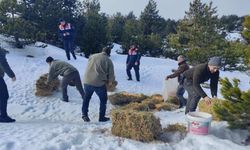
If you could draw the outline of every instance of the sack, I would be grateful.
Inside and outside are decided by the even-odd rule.
[[[178,84],[177,78],[171,78],[173,79],[164,80],[164,84],[163,95],[164,101],[166,101],[170,98],[168,97],[176,97],[176,94],[179,83]]]

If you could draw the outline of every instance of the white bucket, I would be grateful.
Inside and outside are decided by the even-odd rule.
[[[200,135],[207,135],[209,132],[210,125],[212,120],[212,115],[208,113],[202,112],[190,112],[185,116],[187,116],[188,124],[188,132],[193,134]]]

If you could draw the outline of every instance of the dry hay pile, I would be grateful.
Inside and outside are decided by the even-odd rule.
[[[212,105],[207,105],[205,101],[204,100],[200,100],[200,101],[198,105],[199,111],[204,112],[206,112],[212,115],[213,120],[218,121],[220,121],[219,117],[217,115],[214,110],[214,106],[217,105],[222,105],[222,101],[224,100],[216,99],[212,99],[211,104]]]
[[[107,90],[108,92],[112,92],[115,91],[116,87],[118,83],[119,82],[115,81],[114,82],[113,81],[111,85],[107,84],[106,83]]]
[[[53,91],[57,90],[59,87],[60,83],[59,79],[57,79],[53,80],[48,86],[46,83],[48,75],[49,74],[43,74],[36,82],[36,90],[35,95],[38,96],[47,96],[52,95]]]
[[[139,111],[130,109],[117,109],[112,111],[112,128],[111,130],[113,135],[132,139],[144,142],[148,142],[152,141],[156,139],[160,136],[162,128],[159,119],[156,118],[152,113],[143,111]]]
[[[114,104],[124,105],[122,107],[113,110],[111,114],[112,116],[112,134],[118,136],[132,139],[137,140],[144,142],[149,142],[155,140],[161,140],[162,135],[165,134],[162,130],[160,122],[157,118],[153,115],[152,110],[174,110],[178,108],[178,106],[174,104],[165,102],[162,96],[158,94],[150,96],[151,97],[140,94],[131,94],[122,92],[124,93],[113,94],[111,100],[113,105]]]
[[[141,94],[132,94],[125,92],[119,92],[121,93],[116,93],[112,95],[109,96],[109,102],[110,100],[111,104],[116,105],[121,105],[119,106],[125,105],[132,102],[140,102],[147,98],[148,96]]]
[[[168,125],[168,127],[167,128],[163,128],[162,130],[162,134],[160,135],[159,140],[166,142],[170,142],[175,141],[176,143],[176,139],[178,141],[180,141],[185,138],[187,134],[187,130],[186,126],[176,123],[177,124],[172,124]]]

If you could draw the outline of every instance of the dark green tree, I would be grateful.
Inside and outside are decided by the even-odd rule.
[[[196,63],[207,62],[208,58],[216,55],[221,56],[223,53],[226,42],[224,38],[218,32],[218,19],[216,13],[216,8],[212,8],[212,1],[208,4],[204,4],[199,0],[194,0],[190,5],[189,11],[186,14],[183,20],[181,20],[177,28],[177,34],[169,36],[169,43],[171,47],[176,49],[182,53],[184,52],[188,57],[192,64],[198,64]]]
[[[149,1],[143,12],[141,13],[140,18],[141,27],[143,32],[143,35],[157,34],[163,33],[163,31],[166,25],[165,19],[159,16],[158,12],[160,11],[158,10],[157,9],[157,3],[153,0],[149,0]]]
[[[84,10],[85,24],[82,33],[82,37],[80,43],[79,43],[81,48],[84,52],[86,57],[89,57],[89,55],[100,52],[102,48],[102,47],[106,45],[108,41],[107,34],[107,23],[108,25],[107,16],[106,18],[105,14],[101,14],[99,13],[100,9],[100,4],[98,0],[95,0],[91,1],[87,0],[85,1],[84,2]]]
[[[221,79],[220,82],[222,86],[221,91],[221,93],[225,99],[226,100],[222,102],[222,105],[216,105],[214,106],[214,110],[217,115],[220,119],[228,122],[230,128],[235,129],[246,129],[250,131],[250,90],[246,91],[241,91],[239,88],[239,82],[241,82],[237,79],[233,79],[233,83],[230,82],[228,78],[224,78],[226,79]]]
[[[250,16],[245,16],[243,24],[244,28],[243,32],[242,33],[243,37],[247,40],[248,44],[250,44]]]
[[[117,13],[109,19],[109,23],[108,25],[111,41],[115,42],[116,43],[121,43],[121,40],[124,28],[125,23],[125,19],[124,15],[123,17],[121,13]]]

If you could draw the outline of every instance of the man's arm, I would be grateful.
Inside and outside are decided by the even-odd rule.
[[[213,74],[210,80],[210,88],[212,97],[217,97],[218,84],[219,76],[219,71],[218,71],[214,74]]]
[[[172,74],[167,76],[167,78],[173,78],[177,77],[185,71],[185,66],[179,66],[177,70]]]
[[[111,60],[109,60],[108,63],[108,82],[111,83],[115,81],[114,67],[114,66]]]
[[[6,56],[5,52],[2,51],[4,50],[0,50],[0,63],[1,67],[6,74],[11,78],[14,78],[15,76],[14,72],[13,72],[8,63],[5,54]]]

